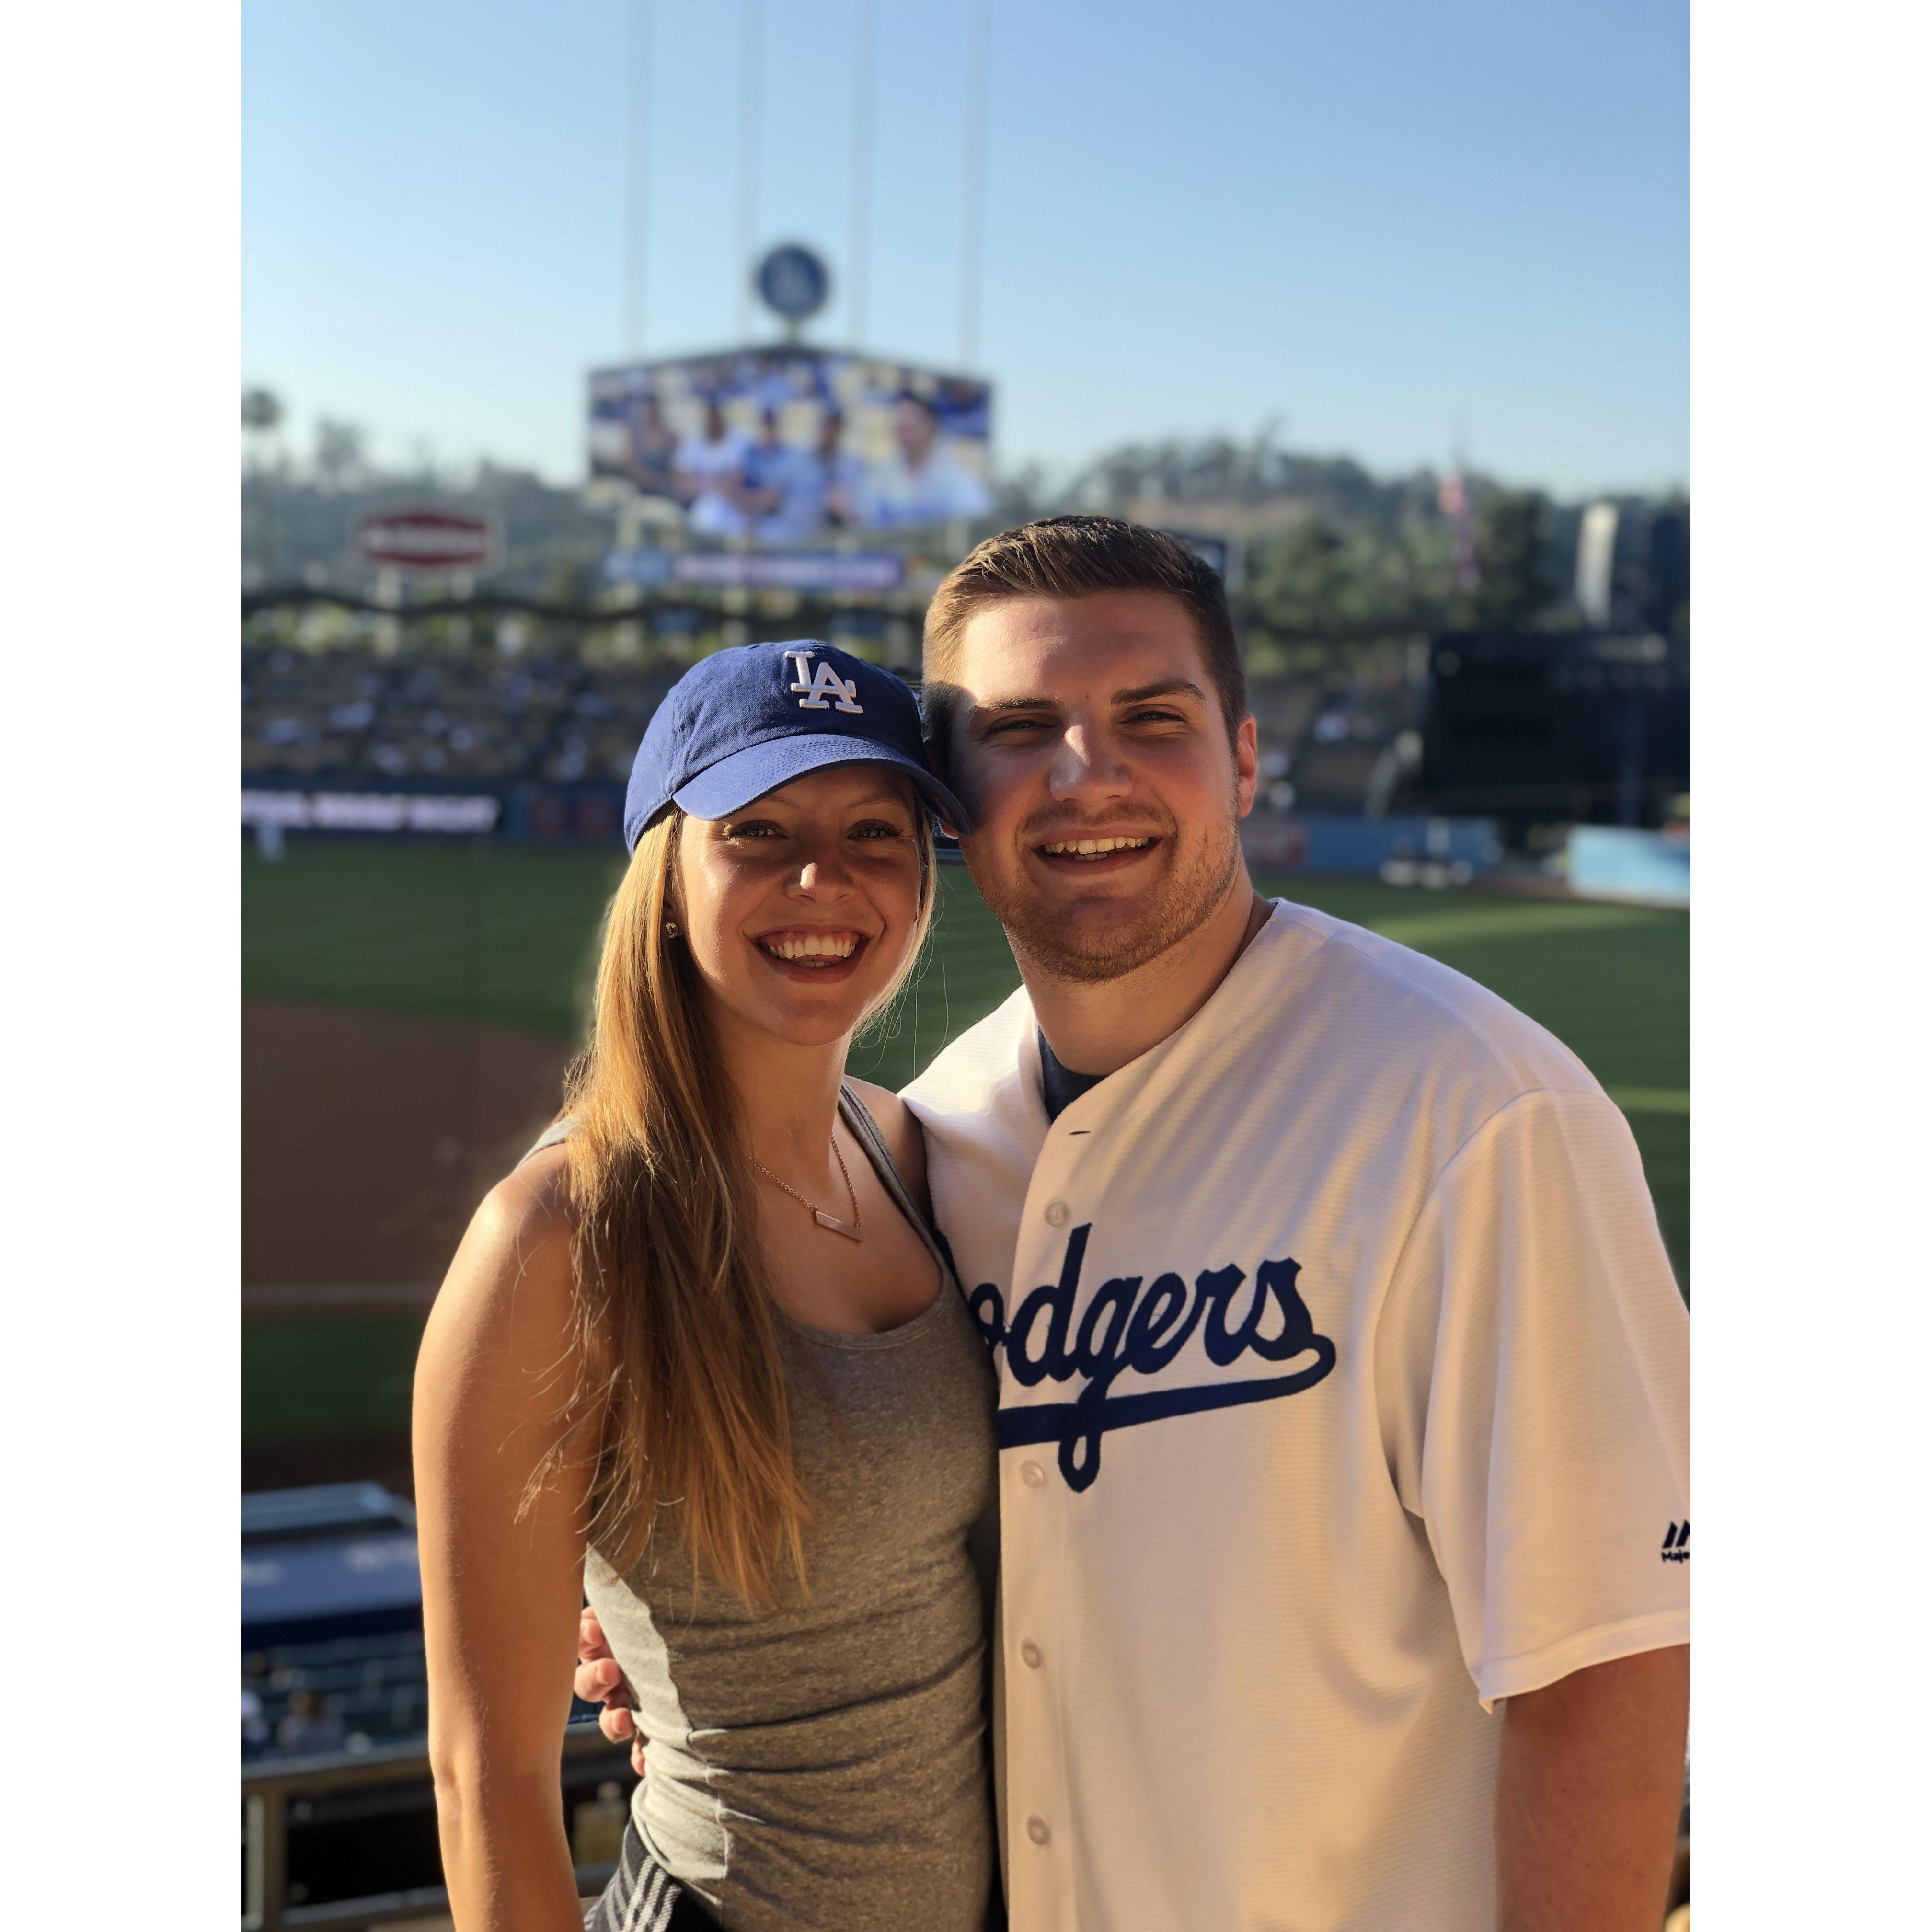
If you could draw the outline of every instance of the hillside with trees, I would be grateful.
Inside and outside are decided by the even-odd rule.
[[[974,535],[1069,509],[1107,512],[1229,543],[1238,560],[1231,592],[1237,619],[1258,670],[1312,671],[1442,628],[1575,628],[1582,622],[1571,592],[1582,506],[1474,473],[1462,479],[1468,518],[1462,530],[1444,508],[1445,478],[1429,470],[1380,477],[1352,458],[1293,451],[1279,444],[1270,428],[1247,442],[1216,436],[1120,445],[1064,478],[1024,467],[1000,478],[994,512]],[[247,451],[242,484],[244,582],[250,586],[346,586],[357,575],[349,553],[355,520],[369,509],[404,496],[430,495],[494,512],[506,545],[496,585],[560,604],[585,604],[597,593],[598,562],[615,536],[612,514],[527,470],[487,463],[459,473],[422,463],[383,468],[352,424],[324,418],[302,455],[281,440],[280,404],[259,389],[244,398]],[[1640,514],[1688,508],[1682,500],[1616,499]]]

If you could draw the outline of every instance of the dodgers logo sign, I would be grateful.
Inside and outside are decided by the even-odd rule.
[[[850,715],[863,715],[863,708],[856,700],[856,681],[841,679],[830,663],[819,663],[813,672],[813,651],[802,650],[788,650],[783,654],[793,668],[793,680],[787,688],[799,697],[799,708],[824,710],[831,707]]]
[[[1071,1490],[1084,1492],[1100,1474],[1102,1436],[1109,1431],[1191,1413],[1283,1398],[1315,1387],[1334,1369],[1336,1344],[1319,1332],[1295,1285],[1300,1265],[1292,1258],[1262,1261],[1245,1294],[1246,1270],[1235,1265],[1198,1271],[1191,1288],[1179,1273],[1162,1272],[1144,1288],[1142,1276],[1111,1278],[1100,1286],[1074,1324],[1079,1284],[1091,1223],[1072,1230],[1058,1282],[1034,1288],[1018,1305],[1009,1325],[998,1288],[988,1282],[974,1290],[969,1304],[989,1348],[1005,1346],[1006,1372],[1023,1388],[1048,1381],[1081,1384],[1072,1400],[1000,1408],[997,1421],[999,1448],[1054,1442],[1060,1471]],[[1312,1359],[1284,1375],[1115,1393],[1124,1377],[1152,1378],[1169,1369],[1198,1334],[1208,1361],[1228,1368],[1250,1353],[1270,1364]]]

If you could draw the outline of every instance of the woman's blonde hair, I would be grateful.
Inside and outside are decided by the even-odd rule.
[[[586,1428],[597,1436],[590,1540],[620,1570],[630,1567],[668,1510],[682,1550],[750,1603],[776,1604],[784,1570],[803,1582],[803,1534],[812,1508],[795,1466],[777,1321],[760,1252],[752,1178],[733,1092],[718,1058],[698,973],[682,938],[667,933],[667,921],[679,919],[675,865],[685,815],[675,807],[642,834],[606,915],[588,1044],[566,1084],[578,1378],[565,1411],[566,1433],[538,1482]],[[934,897],[934,844],[926,812],[914,801],[921,884],[916,924],[899,971],[866,1017],[878,1015],[902,987],[929,931]]]

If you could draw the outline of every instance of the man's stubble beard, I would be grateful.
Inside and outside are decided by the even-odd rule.
[[[1032,892],[1022,860],[1011,880],[974,878],[982,896],[1000,922],[1016,953],[1049,977],[1077,983],[1097,984],[1123,978],[1155,961],[1190,937],[1214,916],[1225,901],[1241,865],[1237,801],[1218,838],[1207,840],[1184,870],[1170,870],[1148,897],[1123,904],[1118,917],[1099,932],[1087,934],[1046,904]],[[1171,852],[1177,848],[1172,820],[1162,837]]]

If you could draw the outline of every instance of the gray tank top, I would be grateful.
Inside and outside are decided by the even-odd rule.
[[[862,1103],[847,1089],[840,1113],[939,1265],[940,1292],[923,1313],[885,1334],[856,1336],[818,1329],[781,1313],[796,1459],[815,1513],[805,1541],[810,1600],[758,1612],[692,1565],[667,1536],[620,1575],[595,1549],[586,1554],[585,1592],[635,1694],[649,1765],[632,1808],[646,1846],[674,1876],[705,1898],[731,1932],[982,1932],[997,1876],[986,1730],[986,1603],[969,1538],[995,1504],[994,1385],[991,1364],[953,1276]]]

